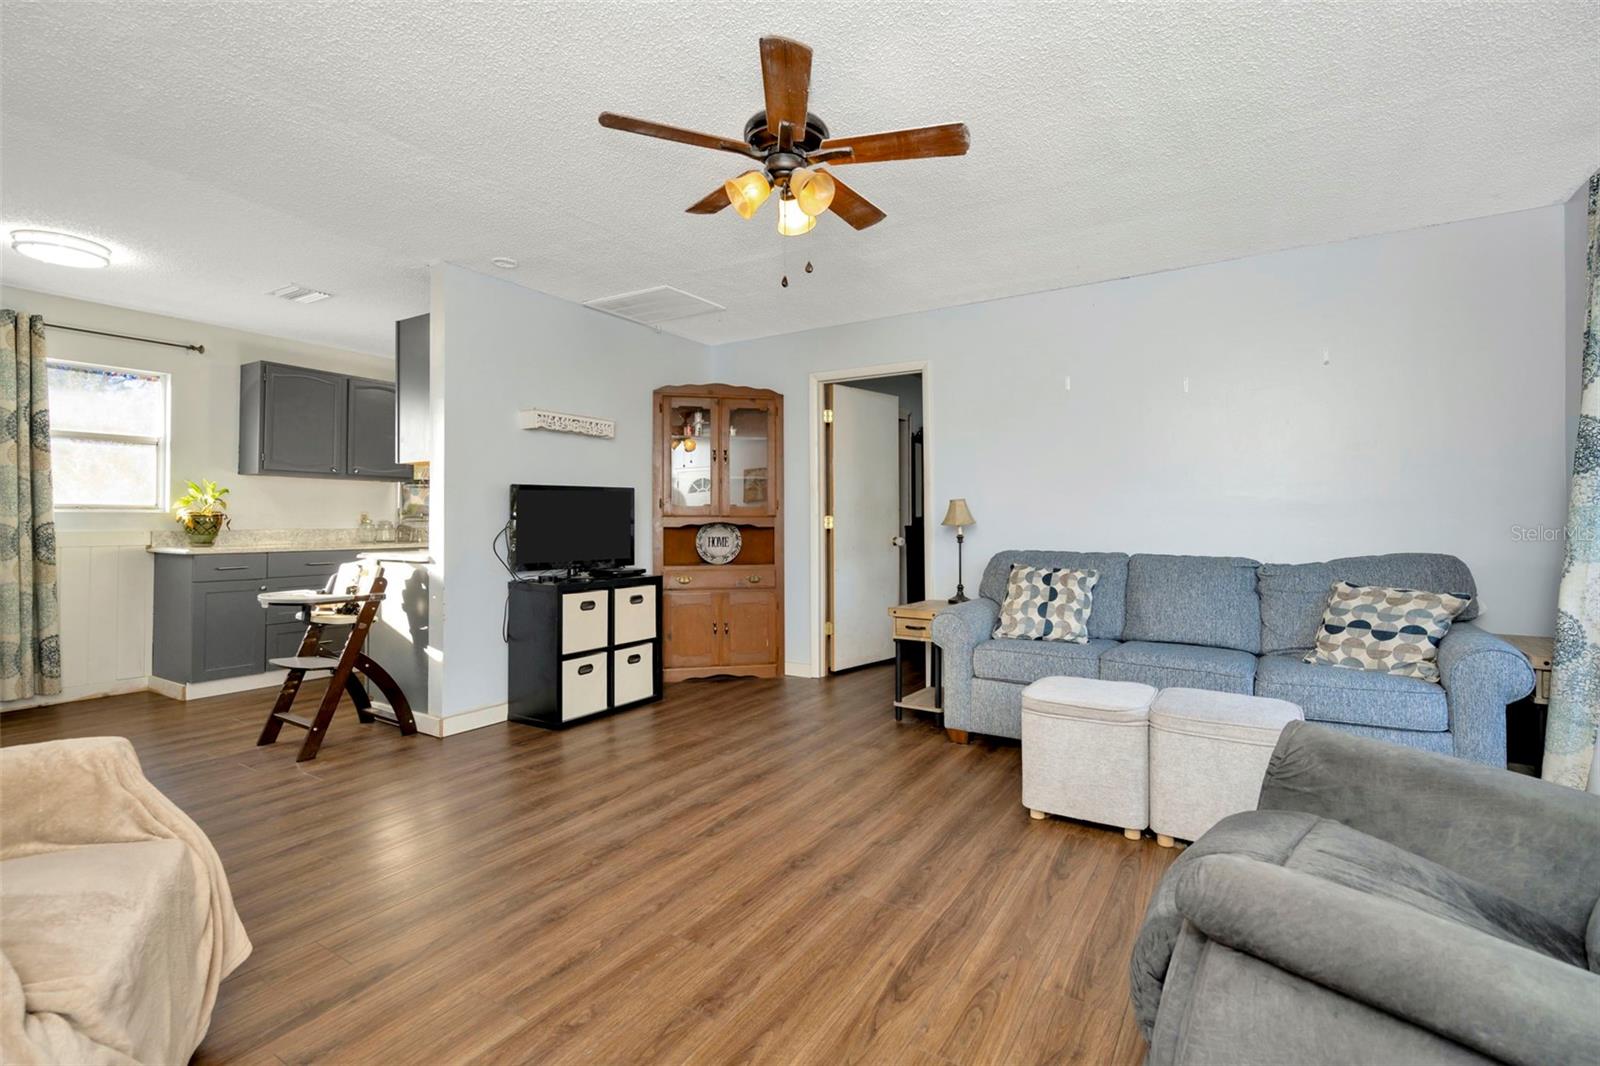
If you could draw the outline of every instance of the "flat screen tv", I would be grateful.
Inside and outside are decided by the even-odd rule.
[[[630,566],[634,556],[634,489],[630,487],[605,487],[546,485],[512,485],[511,494],[510,552],[515,568],[520,571],[567,569],[578,570]]]

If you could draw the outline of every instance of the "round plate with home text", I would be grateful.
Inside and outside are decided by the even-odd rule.
[[[728,523],[711,523],[700,527],[696,534],[695,542],[697,553],[705,562],[715,565],[722,565],[732,562],[738,555],[742,546],[742,536],[738,527]]]

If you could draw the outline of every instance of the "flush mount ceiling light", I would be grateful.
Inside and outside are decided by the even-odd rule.
[[[88,239],[54,231],[20,229],[10,233],[12,248],[20,254],[51,264],[81,268],[102,268],[109,265],[111,258],[110,248]]]
[[[498,268],[508,270],[516,269],[519,265],[518,259],[506,256],[499,256],[491,259],[490,261],[492,265]]]

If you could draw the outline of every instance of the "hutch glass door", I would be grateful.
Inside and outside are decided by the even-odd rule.
[[[714,423],[716,404],[710,399],[671,397],[661,414],[665,421],[660,438],[667,448],[664,464],[663,514],[680,515],[715,514],[716,455],[718,434]]]
[[[724,436],[721,455],[724,480],[724,513],[736,515],[774,515],[776,511],[776,495],[773,489],[772,468],[776,452],[774,439],[775,407],[770,400],[727,399],[722,401]]]

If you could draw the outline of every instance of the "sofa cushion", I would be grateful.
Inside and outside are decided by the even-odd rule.
[[[6,919],[0,926],[0,950],[19,976],[28,1012],[66,1017],[80,1036],[104,1047],[119,1049],[135,1061],[149,1062],[186,1060],[192,1045],[187,1042],[196,1012],[207,1010],[204,971],[196,973],[196,958],[204,958],[210,901],[197,872],[198,864],[182,841],[169,839],[81,846],[9,859],[0,864],[0,907]]]
[[[1108,680],[1141,682],[1159,688],[1178,687],[1253,694],[1256,657],[1248,653],[1229,649],[1180,644],[1129,642],[1106,650],[1100,659],[1100,678]]]
[[[1002,603],[994,635],[999,638],[1083,643],[1088,640],[1087,621],[1091,613],[1094,587],[1098,580],[1098,571],[1037,567],[1014,563],[1009,577],[1006,597]]]
[[[1331,560],[1327,564],[1333,574],[1333,579],[1358,585],[1395,587],[1439,592],[1473,599],[1458,617],[1458,621],[1471,620],[1479,615],[1481,606],[1476,599],[1476,585],[1470,570],[1462,560],[1451,555],[1434,553],[1392,553],[1381,555],[1347,557]]]
[[[1099,678],[1099,659],[1103,653],[1117,646],[1117,642],[1108,640],[1090,640],[1084,643],[1003,639],[987,640],[977,645],[973,653],[973,673],[975,677],[1026,684],[1051,676]]]
[[[1088,634],[1090,638],[1122,640],[1129,557],[1125,554],[1086,552],[1029,550],[1010,550],[997,553],[986,566],[980,584],[980,596],[998,603],[1005,601],[1011,566],[1017,564],[1040,567],[1098,571],[1099,576],[1094,591],[1093,609],[1088,620]]]
[[[1197,645],[1259,654],[1261,638],[1261,619],[1256,580],[1257,561],[1233,557],[1137,555],[1129,559],[1126,612],[1122,640]]]
[[[1415,678],[1370,671],[1359,671],[1303,662],[1297,652],[1262,656],[1255,671],[1255,694],[1294,702],[1303,709],[1307,720],[1418,731],[1443,731],[1450,728],[1446,695],[1439,685]]]
[[[1260,653],[1264,655],[1287,651],[1309,652],[1315,645],[1316,638],[1335,578],[1331,567],[1327,563],[1269,564],[1260,565],[1257,571],[1261,618],[1261,642]]]
[[[1380,586],[1359,586],[1340,581],[1333,586],[1315,648],[1304,661],[1344,668],[1388,673],[1438,683],[1437,649],[1456,617],[1469,605],[1470,600],[1448,594]]]

